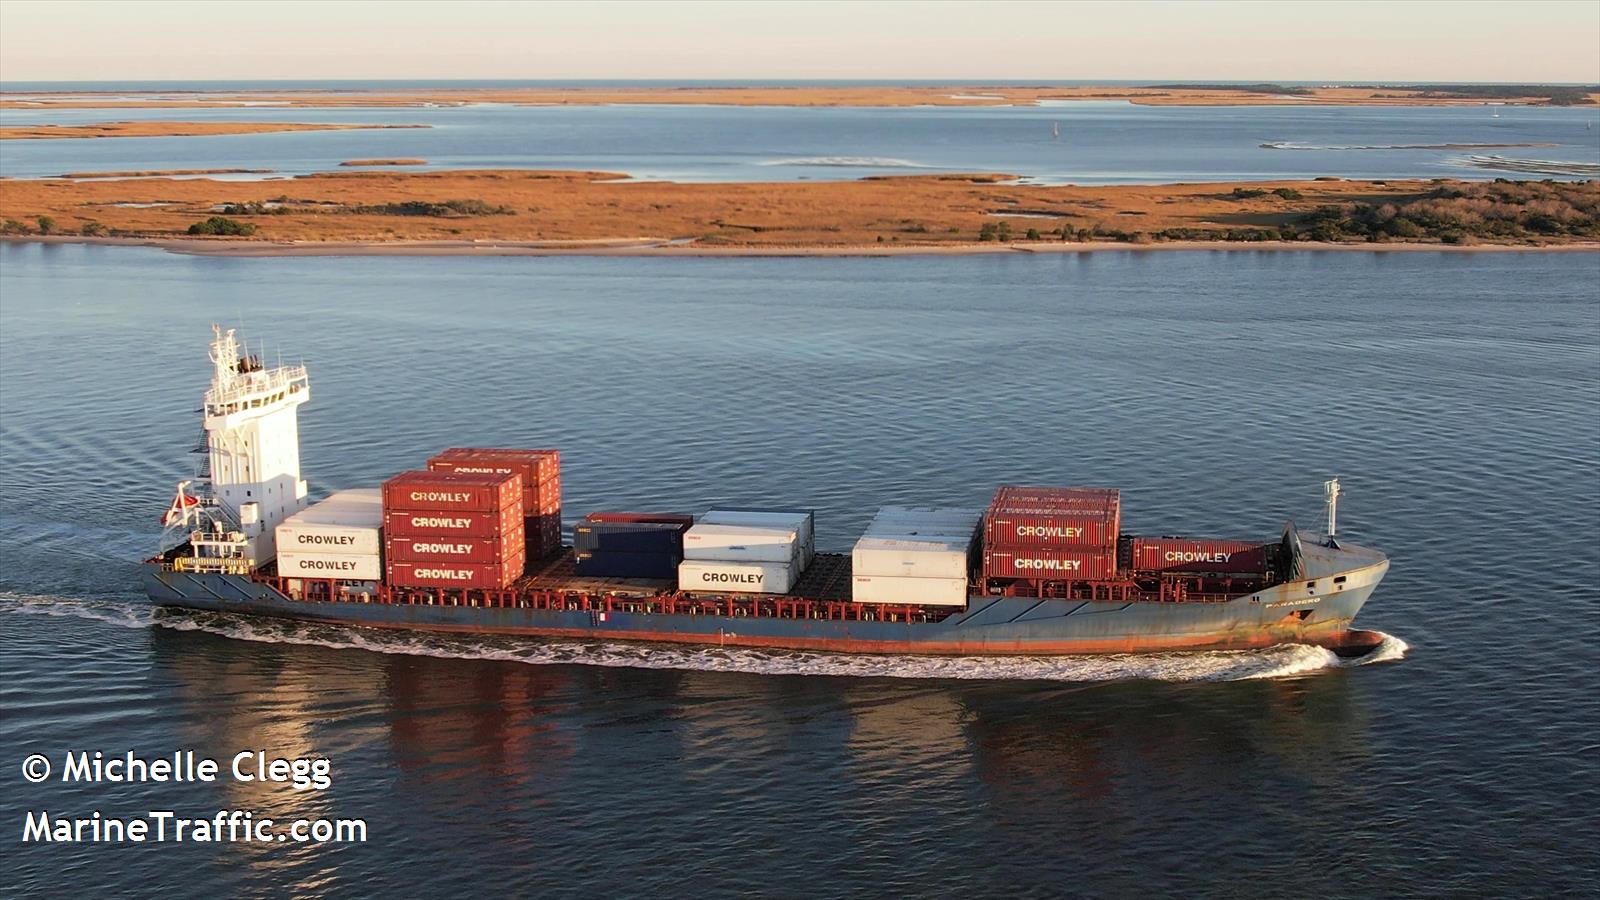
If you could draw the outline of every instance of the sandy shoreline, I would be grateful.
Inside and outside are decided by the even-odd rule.
[[[1147,244],[1104,242],[1015,244],[971,243],[945,245],[801,247],[762,246],[744,247],[703,247],[674,245],[666,242],[594,241],[546,242],[482,241],[342,242],[299,242],[63,236],[4,236],[0,241],[9,244],[84,245],[152,248],[183,255],[247,258],[305,257],[564,256],[690,258],[795,258],[1010,255],[1054,255],[1096,252],[1344,252],[1387,253],[1393,252],[1500,253],[1600,252],[1600,242],[1536,246],[1488,245],[1468,246],[1414,243],[1169,241]]]

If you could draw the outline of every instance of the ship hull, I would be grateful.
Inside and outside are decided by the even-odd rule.
[[[1355,631],[1351,624],[1389,567],[1386,559],[1339,573],[1342,581],[1294,582],[1223,602],[1094,602],[1012,597],[973,597],[967,610],[932,623],[612,612],[493,607],[292,600],[268,585],[243,576],[178,572],[151,563],[144,568],[145,589],[154,605],[345,625],[438,632],[516,635],[589,640],[614,640],[875,654],[960,655],[1080,655],[1182,650],[1247,649],[1286,643],[1311,643],[1345,651],[1371,644],[1371,633]]]

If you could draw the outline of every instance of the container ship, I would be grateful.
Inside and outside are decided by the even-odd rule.
[[[156,605],[366,627],[881,654],[1046,655],[1258,648],[1283,643],[1315,644],[1349,656],[1374,649],[1382,635],[1353,628],[1353,621],[1389,568],[1385,555],[1335,538],[1338,480],[1325,482],[1326,532],[1301,532],[1290,522],[1274,540],[1234,540],[1124,534],[1120,492],[1114,488],[1000,485],[987,508],[882,507],[847,553],[817,553],[818,516],[810,508],[721,507],[692,514],[618,510],[593,511],[563,528],[560,452],[553,449],[448,448],[373,488],[342,490],[312,504],[300,470],[297,414],[311,394],[305,366],[263,366],[260,356],[243,351],[233,331],[213,328],[211,383],[204,396],[198,472],[179,486],[163,517],[162,550],[143,565],[144,587]]]

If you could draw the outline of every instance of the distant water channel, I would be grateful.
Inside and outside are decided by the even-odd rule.
[[[193,258],[143,249],[0,244],[0,820],[9,829],[0,874],[12,894],[215,896],[272,892],[438,895],[468,887],[532,896],[795,893],[823,896],[1142,895],[1229,896],[1574,895],[1593,883],[1592,827],[1597,795],[1593,622],[1600,613],[1600,255],[1204,251],[879,259]],[[209,321],[233,325],[311,370],[312,399],[302,412],[304,464],[315,493],[373,483],[451,443],[562,447],[568,517],[599,506],[696,510],[723,501],[814,505],[821,549],[844,550],[880,503],[982,504],[997,482],[1120,485],[1130,530],[1272,536],[1289,516],[1314,525],[1324,476],[1344,476],[1346,538],[1388,550],[1395,567],[1360,621],[1393,636],[1388,661],[1347,668],[1312,648],[1082,660],[923,661],[402,636],[148,611],[135,589],[135,562],[154,545],[157,515],[192,462]],[[365,817],[372,834],[363,845],[19,845],[24,809],[73,815],[249,809],[260,815]],[[322,793],[217,785],[26,785],[16,771],[26,753],[196,750],[220,758],[254,748],[333,758],[333,787]]]
[[[44,177],[73,172],[226,168],[271,169],[277,177],[338,169],[343,160],[420,157],[431,168],[522,168],[608,171],[646,180],[732,182],[852,179],[870,175],[1000,171],[1043,183],[1153,183],[1316,178],[1393,178],[1592,177],[1600,163],[1600,111],[1594,108],[1321,106],[1167,107],[1100,101],[1061,101],[1037,107],[804,108],[692,106],[478,106],[410,109],[305,109],[274,107],[226,109],[0,110],[0,125],[69,124],[129,120],[425,124],[430,128],[206,136],[0,142],[0,174],[9,177]]]

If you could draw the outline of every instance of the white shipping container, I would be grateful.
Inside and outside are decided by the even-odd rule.
[[[797,531],[783,529],[709,523],[701,522],[688,529],[684,535],[684,558],[689,559],[786,563],[806,553]]]
[[[771,510],[763,511],[722,509],[714,508],[700,517],[698,522],[712,524],[774,528],[795,531],[802,542],[814,545],[814,516],[811,512],[802,510]]]
[[[339,491],[285,519],[285,523],[357,526],[372,527],[381,526],[383,519],[381,488],[361,488]]]
[[[877,576],[852,575],[852,597],[856,602],[898,604],[954,606],[963,606],[969,601],[966,578],[883,577]]]
[[[277,556],[278,574],[288,577],[367,581],[379,581],[383,572],[378,554],[309,553],[280,551]]]
[[[279,554],[289,552],[360,555],[376,555],[381,545],[380,528],[350,526],[284,523],[276,527],[276,544]]]
[[[856,543],[852,553],[852,570],[854,574],[868,576],[901,576],[925,578],[951,578],[966,579],[970,566],[970,543],[965,541],[942,541],[864,537]]]
[[[377,555],[381,545],[379,532],[383,523],[381,489],[373,488],[341,491],[285,519],[276,529],[276,546],[279,553],[289,553]]]
[[[725,593],[760,593],[779,594],[788,592],[796,579],[796,567],[788,562],[745,562],[702,560],[686,560],[679,565],[679,589],[686,591]]]

